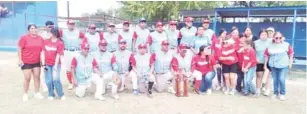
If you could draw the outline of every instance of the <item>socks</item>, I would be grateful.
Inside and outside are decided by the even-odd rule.
[[[148,93],[151,94],[152,94],[152,90],[154,83],[155,82],[148,82]]]
[[[67,78],[70,84],[72,83],[72,76],[71,72],[66,72]]]

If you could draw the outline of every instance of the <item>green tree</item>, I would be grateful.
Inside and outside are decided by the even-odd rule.
[[[123,1],[119,3],[123,4],[120,12],[123,12],[120,14],[128,14],[132,15],[128,18],[134,20],[143,17],[147,18],[150,21],[162,20],[177,19],[179,18],[179,14],[180,10],[196,10],[212,8],[219,7],[227,5],[227,2],[223,2],[203,1]]]

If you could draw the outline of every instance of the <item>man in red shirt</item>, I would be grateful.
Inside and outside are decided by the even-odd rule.
[[[83,41],[81,45],[81,52],[79,53],[74,57],[73,58],[71,63],[72,79],[73,84],[76,86],[76,95],[79,97],[84,97],[86,90],[92,82],[96,84],[96,87],[95,98],[102,101],[106,99],[103,96],[102,98],[102,93],[103,89],[102,88],[103,82],[102,73],[99,71],[97,62],[93,56],[89,54],[90,45],[86,42],[88,41]]]

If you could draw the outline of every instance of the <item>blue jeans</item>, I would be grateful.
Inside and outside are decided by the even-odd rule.
[[[60,79],[61,64],[60,66],[59,64],[56,72],[55,80],[54,78],[53,80],[53,66],[47,65],[46,64],[47,72],[45,69],[45,81],[48,88],[48,96],[53,97],[55,97],[54,90],[55,89],[57,93],[58,96],[61,97],[64,95],[62,85]]]
[[[254,77],[256,74],[256,66],[254,67],[249,68],[247,72],[245,73],[244,78],[244,88],[243,92],[246,94],[249,94],[250,90],[251,92],[255,92],[256,89],[255,86],[252,81]]]
[[[212,86],[212,81],[215,76],[216,73],[212,71],[213,72],[209,72],[202,77],[202,81],[200,87],[200,92],[204,92],[211,88]]]
[[[273,80],[273,84],[274,94],[277,95],[285,95],[286,93],[285,82],[288,70],[288,67],[283,68],[279,68],[271,67],[272,76]]]

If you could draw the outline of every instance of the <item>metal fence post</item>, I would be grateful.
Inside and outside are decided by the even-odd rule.
[[[295,40],[296,26],[296,21],[297,13],[297,9],[295,9],[294,12],[293,25],[292,37],[292,41],[291,44],[294,49],[294,44],[295,44],[294,40]]]

